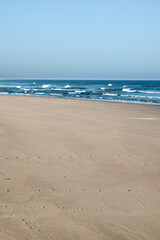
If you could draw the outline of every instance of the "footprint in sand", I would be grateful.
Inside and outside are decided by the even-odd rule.
[[[160,192],[159,190],[154,190],[154,192],[158,193],[159,192]]]
[[[34,191],[36,192],[40,192],[40,189],[35,189]]]
[[[73,191],[70,189],[65,190],[68,192],[69,192]]]
[[[4,178],[4,180],[10,180],[10,178]]]
[[[26,228],[33,229],[31,228],[33,227],[29,226]]]
[[[64,207],[62,206],[57,206],[59,207],[57,208],[64,209]]]
[[[83,208],[78,208],[78,210],[82,211],[86,210]]]
[[[97,192],[101,192],[101,189],[97,189]]]
[[[8,189],[3,190],[6,192],[7,192],[11,191]]]
[[[23,222],[24,225],[28,225],[28,223],[27,222]]]

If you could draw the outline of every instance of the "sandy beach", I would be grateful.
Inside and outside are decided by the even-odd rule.
[[[160,239],[160,128],[160,106],[125,104],[52,98],[9,96],[0,96],[0,240],[156,240]]]

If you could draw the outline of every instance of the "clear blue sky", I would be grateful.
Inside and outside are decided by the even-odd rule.
[[[0,78],[88,78],[121,79],[160,79],[160,0],[76,0],[0,0]]]

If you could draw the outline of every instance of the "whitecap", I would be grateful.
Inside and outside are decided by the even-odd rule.
[[[101,90],[105,90],[105,88],[101,88]]]
[[[57,88],[53,90],[57,91],[68,91],[68,89],[63,89],[62,89]]]
[[[123,88],[122,91],[127,92],[136,92],[136,90],[132,90],[129,88]]]
[[[66,85],[66,86],[63,87],[65,88],[70,88],[70,85]]]
[[[42,88],[47,88],[51,86],[52,85],[44,85],[46,84],[42,85]]]
[[[75,93],[82,94],[80,93],[85,93],[86,91],[85,90],[79,91],[81,90],[76,90]]]
[[[103,95],[116,96],[117,96],[117,94],[107,93],[103,93]]]
[[[20,86],[15,87],[19,89],[22,87]]]
[[[152,94],[158,93],[159,95],[160,92],[156,91],[139,91],[137,92],[146,93],[152,93],[150,94],[154,93]]]
[[[108,84],[108,86],[112,86],[112,84]]]

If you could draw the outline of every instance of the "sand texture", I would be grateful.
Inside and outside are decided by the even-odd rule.
[[[12,96],[0,96],[0,240],[134,240],[160,240],[160,235],[160,106],[125,104],[77,100]]]

